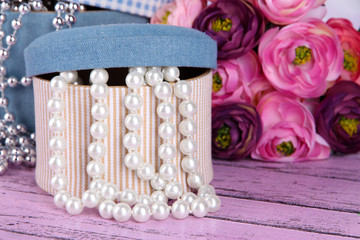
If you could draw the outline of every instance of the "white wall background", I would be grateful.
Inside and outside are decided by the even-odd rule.
[[[359,30],[360,26],[360,0],[327,0],[325,3],[327,10],[327,14],[323,20],[326,21],[330,18],[332,17],[349,19],[353,24],[355,29]]]

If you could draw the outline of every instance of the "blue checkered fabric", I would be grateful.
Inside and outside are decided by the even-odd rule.
[[[103,8],[134,14],[147,17],[151,17],[156,11],[159,8],[164,4],[174,1],[175,0],[71,0],[74,2],[81,3],[87,5]]]

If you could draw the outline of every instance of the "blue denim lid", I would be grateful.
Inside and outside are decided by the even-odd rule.
[[[25,56],[26,72],[27,76],[33,76],[48,73],[64,71],[79,70],[98,68],[111,68],[141,66],[176,66],[183,67],[216,68],[217,48],[216,42],[205,34],[196,30],[187,28],[165,25],[137,24],[121,24],[117,25],[107,25],[86,27],[82,27],[54,32],[42,36],[32,42],[25,50]]]

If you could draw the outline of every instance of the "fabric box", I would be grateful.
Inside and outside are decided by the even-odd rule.
[[[198,111],[194,119],[199,127],[195,139],[199,145],[196,155],[199,161],[200,171],[204,176],[206,184],[210,182],[213,177],[211,150],[211,110],[212,68],[216,68],[216,43],[206,35],[196,30],[163,25],[122,24],[79,28],[50,33],[35,40],[25,51],[26,70],[28,76],[35,76],[34,81],[35,108],[36,114],[37,154],[36,181],[41,188],[50,193],[54,194],[49,182],[54,173],[47,167],[50,154],[48,143],[52,135],[48,129],[48,122],[50,115],[47,111],[46,103],[51,96],[49,80],[58,72],[64,71],[77,70],[84,81],[84,85],[70,85],[64,96],[65,102],[65,109],[66,129],[64,135],[67,141],[65,156],[67,163],[65,173],[69,180],[69,190],[73,195],[80,196],[86,189],[91,179],[87,176],[85,168],[90,159],[87,152],[87,148],[91,141],[89,130],[93,120],[90,112],[93,101],[91,97],[88,82],[90,69],[99,68],[108,69],[110,77],[108,83],[110,92],[106,101],[110,109],[110,115],[108,120],[109,132],[108,137],[104,140],[107,147],[107,153],[104,160],[105,171],[104,180],[115,184],[121,189],[129,188],[137,190],[139,194],[151,194],[151,187],[148,181],[140,181],[134,171],[129,171],[124,165],[123,160],[127,151],[122,144],[122,139],[126,132],[123,121],[127,111],[123,102],[124,97],[129,91],[124,82],[129,67],[140,66],[180,66],[180,77],[190,82],[193,89],[191,99],[196,102]],[[144,157],[144,161],[154,164],[157,172],[161,163],[157,149],[161,140],[157,133],[160,120],[155,111],[159,100],[155,98],[152,87],[144,86],[137,92],[143,97],[144,102],[140,112],[144,119],[143,127],[140,131],[142,142],[139,150]],[[178,150],[176,161],[178,172],[177,179],[187,190],[186,175],[180,168],[181,154]],[[172,121],[177,126],[182,118],[178,112]],[[171,141],[178,147],[180,139],[180,133]],[[171,102],[178,106],[180,101],[173,96]]]

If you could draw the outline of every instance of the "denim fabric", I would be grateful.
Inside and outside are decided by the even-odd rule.
[[[52,25],[52,19],[56,16],[54,12],[46,12],[42,13],[30,13],[22,17],[23,26],[16,35],[17,39],[17,43],[10,49],[10,58],[4,62],[7,69],[7,77],[12,76],[17,77],[19,81],[25,74],[25,66],[23,53],[25,48],[36,38],[47,33],[55,31]],[[30,131],[34,131],[35,127],[33,92],[32,87],[25,87],[19,86],[15,88],[7,88],[5,93],[7,98],[9,98],[9,111],[15,114],[16,120],[19,123],[25,124]],[[76,14],[77,22],[74,26],[74,28],[85,26],[104,24],[129,23],[146,23],[148,19],[141,17],[123,13],[107,11],[93,11]],[[14,18],[18,17],[18,13],[10,12],[6,12],[7,19],[3,26],[3,28],[6,34],[12,33],[11,22]],[[61,46],[52,45],[50,42],[43,42],[39,47],[46,51],[50,51]],[[1,108],[0,113],[0,117],[5,112]],[[60,33],[66,30],[59,30]],[[28,61],[32,61],[32,59],[28,59]]]
[[[162,6],[163,4],[168,3],[173,1],[175,0],[73,0],[71,1],[76,2],[92,6],[125,12],[136,14],[142,16],[150,17],[154,14],[156,10]]]
[[[165,25],[135,24],[121,24],[117,25],[97,26],[65,30],[44,35],[32,42],[25,51],[26,73],[30,76],[60,71],[77,70],[99,68],[107,68],[141,66],[176,66],[185,67],[216,68],[217,47],[216,42],[205,34],[193,29]]]

